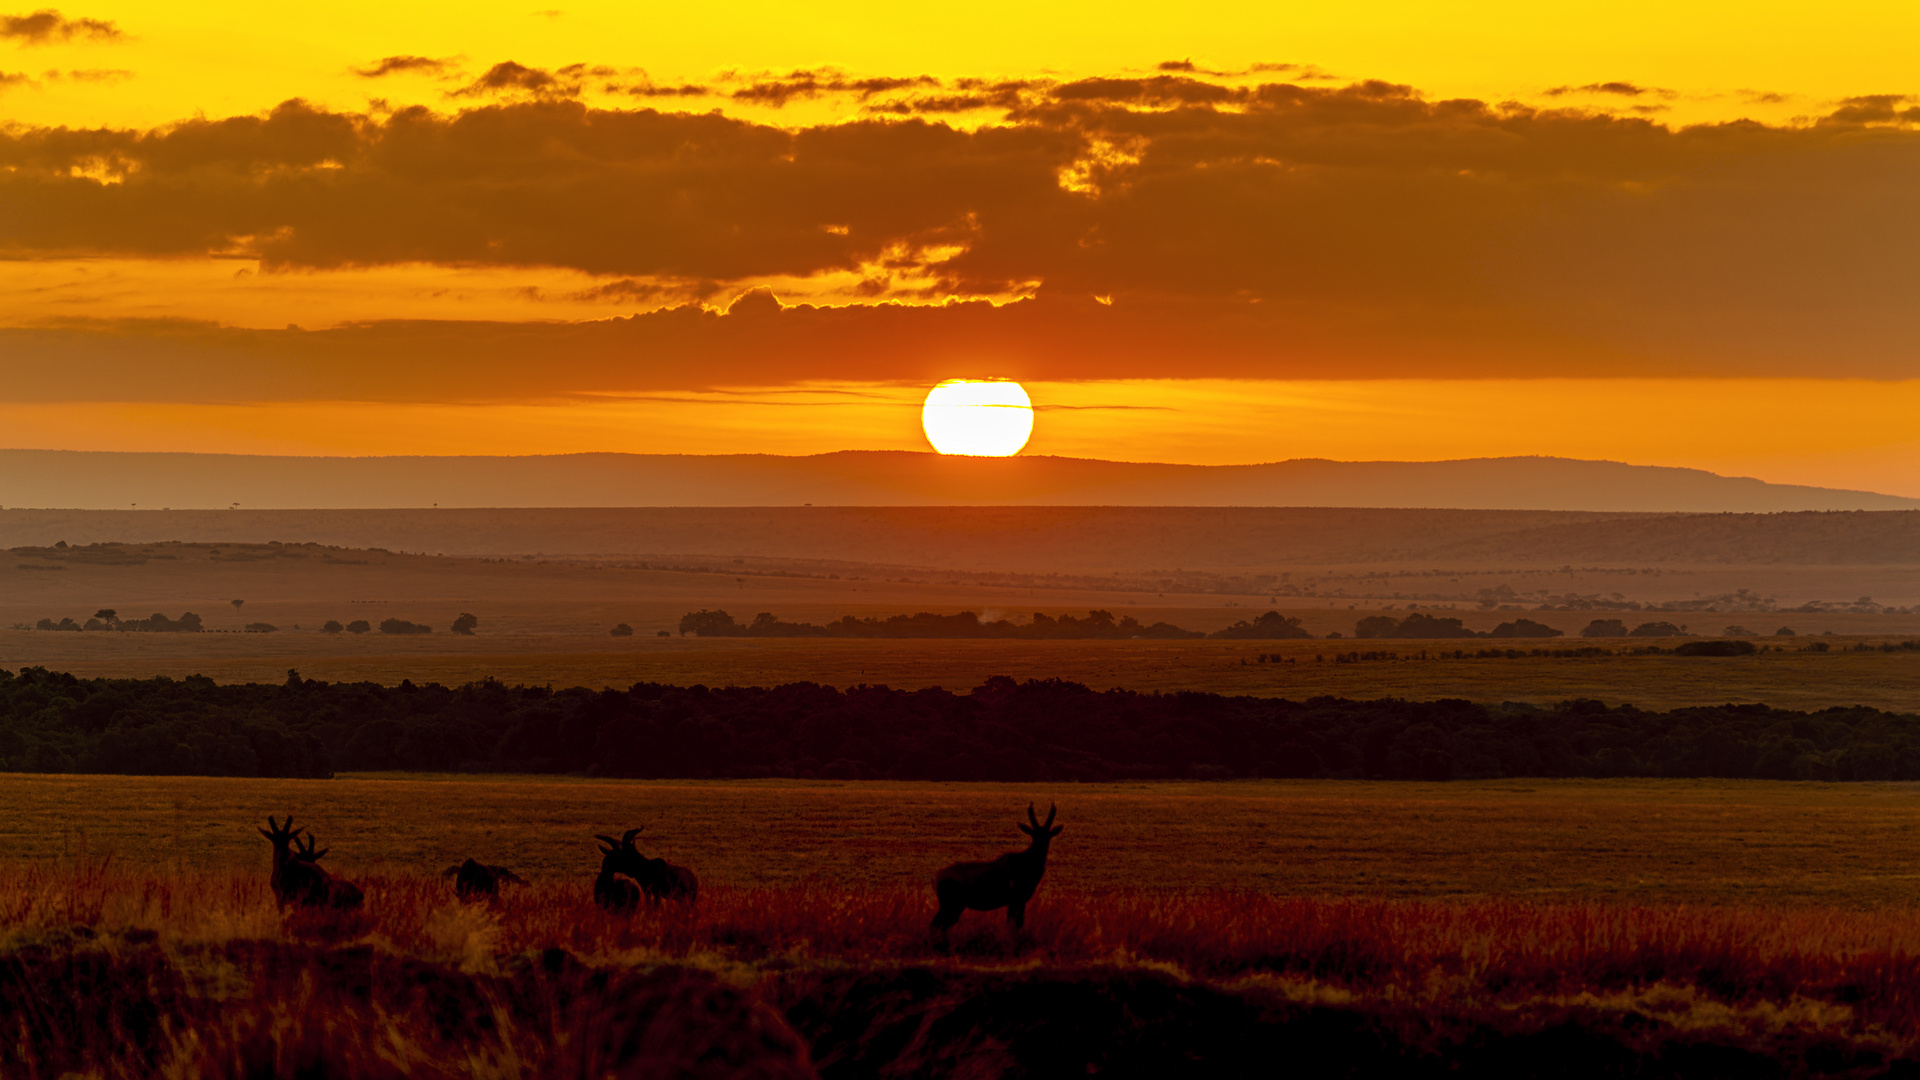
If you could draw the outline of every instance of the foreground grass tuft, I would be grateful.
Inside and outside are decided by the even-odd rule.
[[[1873,1075],[1920,1052],[1920,929],[1904,912],[1286,898],[1232,891],[1169,893],[1043,890],[1018,941],[998,918],[969,914],[945,951],[928,939],[929,899],[914,889],[847,888],[821,880],[771,888],[712,888],[695,907],[665,906],[622,919],[599,911],[584,880],[538,880],[492,904],[459,903],[443,877],[368,877],[366,909],[350,913],[278,912],[259,873],[127,871],[100,860],[0,868],[0,1076],[416,1077],[1046,1075],[1240,1075],[1254,1062],[1333,1054],[1354,1070],[1416,1075],[1453,1068],[1556,1075],[1760,1070],[1795,1075]]]

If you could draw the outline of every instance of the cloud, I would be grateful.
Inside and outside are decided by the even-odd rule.
[[[113,21],[83,17],[69,18],[54,9],[42,9],[26,15],[0,15],[0,39],[10,39],[22,45],[40,45],[71,41],[77,38],[90,41],[121,41],[125,36]]]
[[[546,331],[466,330],[422,352],[433,358],[525,346],[503,370],[578,344],[584,355],[693,357],[662,363],[680,372],[863,378],[902,365],[1000,355],[1053,377],[1096,378],[1102,370],[1342,375],[1603,371],[1909,374],[1920,344],[1907,293],[1920,275],[1920,133],[1910,98],[1850,98],[1817,124],[1736,123],[1677,128],[1639,117],[1428,97],[1383,81],[1324,88],[1276,81],[1231,86],[1171,73],[1060,82],[856,78],[820,70],[775,77],[892,111],[819,126],[780,126],[712,113],[589,107],[577,87],[634,73],[499,64],[460,92],[481,102],[456,111],[339,112],[291,101],[264,115],[192,120],[149,130],[11,127],[0,136],[0,255],[250,256],[277,270],[420,264],[573,268],[605,277],[608,299],[648,304],[731,296],[770,279],[842,280],[846,313],[791,305],[771,320],[792,334],[765,338],[691,307],[533,344]],[[375,344],[454,332],[413,329],[316,336],[383,357],[369,380],[399,378],[405,349]],[[1003,119],[969,129],[937,121],[940,99],[1005,100]],[[923,309],[881,303],[1023,297],[1027,303]],[[743,75],[712,84],[729,94],[767,81]],[[293,345],[258,344],[260,363]],[[622,367],[582,367],[588,383]],[[527,378],[561,377],[542,361]]]
[[[1587,94],[1610,95],[1629,97],[1639,97],[1651,94],[1659,97],[1670,98],[1677,96],[1676,92],[1668,89],[1645,87],[1621,80],[1601,83],[1592,83],[1580,86],[1558,86],[1545,91],[1545,95],[1554,97],[1572,94]]]
[[[576,63],[553,69],[534,68],[509,61],[496,64],[468,85],[450,92],[448,97],[529,97],[542,100],[571,99],[579,97],[586,89],[588,78],[604,79],[624,74],[620,69]]]
[[[1840,125],[1920,123],[1920,97],[1908,95],[1881,94],[1845,98],[1833,112],[1822,118],[1822,123]]]
[[[862,101],[884,92],[908,89],[938,88],[942,83],[930,76],[853,78],[835,69],[807,70],[802,69],[780,76],[748,77],[747,85],[729,94],[735,100],[778,108],[783,107],[795,98],[815,98],[827,95],[850,95]]]
[[[453,59],[439,59],[413,55],[396,55],[383,58],[364,68],[350,69],[354,74],[364,78],[379,78],[395,74],[421,74],[438,77],[452,73],[458,67]]]
[[[35,81],[25,72],[10,72],[0,71],[0,91],[15,87],[36,85]]]

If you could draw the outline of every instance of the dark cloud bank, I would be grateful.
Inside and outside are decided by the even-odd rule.
[[[0,134],[0,252],[16,257],[241,253],[286,270],[414,262],[572,267],[618,277],[611,296],[728,299],[751,277],[919,265],[937,284],[905,298],[876,276],[871,300],[1038,293],[1021,304],[782,309],[762,297],[723,316],[689,307],[585,325],[382,324],[313,332],[262,332],[145,324],[6,331],[0,347],[42,361],[21,396],[92,396],[111,377],[132,397],[169,396],[208,377],[242,395],[477,396],[811,378],[925,378],[983,366],[1025,377],[1723,374],[1920,375],[1920,323],[1910,316],[1920,245],[1920,103],[1894,95],[1851,99],[1819,121],[1789,128],[1744,122],[1684,128],[1593,112],[1426,100],[1405,86],[1225,85],[1183,73],[1054,84],[785,76],[762,97],[844,93],[869,111],[854,122],[790,129],[709,113],[595,109],[564,95],[602,70],[500,66],[462,92],[508,96],[448,114],[418,107],[361,116],[286,103],[267,115],[191,121],[152,131],[17,128]],[[960,99],[1004,110],[999,121],[968,131],[937,119]]]

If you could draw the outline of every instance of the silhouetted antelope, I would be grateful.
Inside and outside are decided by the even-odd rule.
[[[481,897],[490,898],[497,897],[501,886],[508,884],[525,884],[524,880],[505,867],[483,864],[472,858],[468,858],[461,864],[447,868],[442,876],[454,877],[456,895],[463,899]]]
[[[603,866],[595,887],[596,900],[610,910],[630,910],[639,897],[624,901],[624,892],[618,888],[629,883],[620,881],[614,875],[623,873],[652,904],[667,899],[691,902],[697,899],[697,877],[686,868],[640,854],[634,847],[634,838],[643,830],[636,828],[627,831],[618,843],[606,836],[596,837],[602,842]]]
[[[603,856],[602,866],[594,885],[594,895],[597,904],[605,910],[618,913],[630,912],[638,906],[642,893],[636,881],[620,879],[617,874],[630,873],[631,860],[638,857],[633,850],[633,839],[640,830],[634,829],[625,833],[620,842],[603,835],[597,835]]]
[[[334,878],[316,863],[331,849],[314,850],[316,839],[308,832],[302,845],[299,830],[294,830],[290,814],[283,826],[269,816],[269,829],[258,829],[273,845],[273,868],[270,885],[281,908],[291,904],[304,907],[358,908],[364,900],[363,892],[351,883]]]
[[[1051,806],[1045,823],[1039,821],[1030,803],[1027,823],[1018,827],[1032,839],[1026,851],[1005,854],[989,862],[959,862],[940,870],[934,878],[939,907],[931,925],[935,934],[944,936],[966,910],[989,911],[1006,907],[1010,924],[1016,933],[1023,927],[1025,910],[1044,873],[1050,841],[1064,829],[1053,825],[1058,806]]]

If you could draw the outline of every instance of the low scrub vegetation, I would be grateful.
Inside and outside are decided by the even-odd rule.
[[[1017,940],[999,920],[970,916],[942,949],[928,936],[929,890],[850,888],[818,881],[777,888],[715,888],[698,902],[613,916],[595,907],[583,880],[539,879],[490,903],[461,903],[444,877],[372,877],[361,912],[280,913],[261,873],[135,873],[86,862],[0,867],[0,1012],[10,1018],[0,1068],[8,1077],[157,1076],[552,1077],[651,1075],[794,1077],[1072,1075],[1177,1077],[1271,1075],[1273,1061],[1342,1061],[1347,1075],[1870,1075],[1912,1067],[1920,1044],[1920,938],[1904,913],[1286,898],[1248,892],[1041,891]]]

